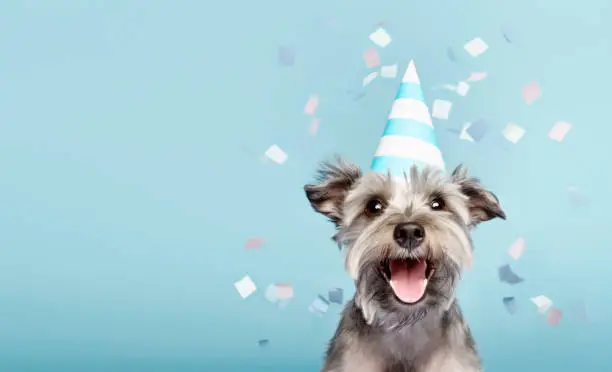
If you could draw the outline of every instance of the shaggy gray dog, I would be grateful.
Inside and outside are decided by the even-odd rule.
[[[356,285],[356,294],[344,309],[340,323],[329,345],[322,372],[481,372],[481,364],[472,335],[455,298],[455,291],[461,272],[471,264],[473,248],[470,233],[473,226],[497,217],[506,219],[496,196],[486,189],[460,165],[450,176],[431,167],[420,170],[414,167],[400,179],[374,172],[363,174],[358,167],[339,159],[334,163],[324,163],[320,168],[316,184],[304,186],[305,192],[313,208],[330,219],[337,226],[337,233],[333,238],[346,253],[345,266]]]

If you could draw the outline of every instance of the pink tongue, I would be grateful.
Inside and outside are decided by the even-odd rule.
[[[390,281],[391,286],[398,298],[405,303],[413,303],[418,301],[423,297],[427,283],[427,279],[425,275],[427,266],[425,261],[411,262],[409,267],[405,261],[399,260],[392,260],[389,265],[391,274]]]

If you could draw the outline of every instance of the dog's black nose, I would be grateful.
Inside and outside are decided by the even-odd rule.
[[[396,226],[394,230],[394,238],[397,244],[404,248],[412,249],[418,247],[422,242],[425,236],[425,231],[423,227],[415,223],[403,223]]]

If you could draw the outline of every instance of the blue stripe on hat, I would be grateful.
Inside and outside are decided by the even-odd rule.
[[[427,163],[421,161],[392,156],[379,156],[374,158],[371,164],[370,169],[380,173],[387,174],[389,171],[393,177],[402,177],[404,174],[404,172],[409,175],[410,169],[412,166],[412,164],[416,164],[419,169],[421,169],[428,165]]]
[[[415,99],[424,102],[424,98],[422,89],[420,84],[415,83],[411,82],[403,82],[400,86],[397,94],[396,99],[405,98]]]
[[[410,119],[393,118],[388,120],[387,124],[384,131],[383,136],[396,135],[398,136],[411,137],[430,143],[437,146],[437,141],[435,131],[433,126]]]

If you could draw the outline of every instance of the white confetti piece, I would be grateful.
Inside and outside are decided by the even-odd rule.
[[[521,237],[519,237],[511,246],[507,252],[514,260],[518,260],[524,252],[526,244],[525,245],[525,240]]]
[[[521,127],[513,123],[509,123],[505,128],[502,133],[505,138],[509,141],[515,144],[524,136],[525,132],[525,130]]]
[[[248,275],[246,276],[240,280],[234,283],[235,288],[243,299],[248,297],[253,293],[256,291],[256,286],[255,284]]]
[[[269,301],[275,303],[278,301],[277,290],[276,285],[272,284],[266,288],[265,294],[265,298]]]
[[[563,141],[565,137],[571,129],[572,125],[570,123],[564,122],[556,122],[550,131],[548,135],[549,138],[556,141],[561,142]]]
[[[438,119],[440,119],[447,120],[452,106],[452,103],[448,101],[444,100],[435,100],[433,104],[432,115],[434,117]]]
[[[468,141],[472,142],[475,142],[475,140],[469,135],[468,130],[472,124],[473,123],[465,123],[462,128],[459,139]]]
[[[326,299],[321,296],[318,296],[311,304],[309,307],[309,311],[316,314],[321,316],[324,313],[326,313],[329,307],[329,303]]]
[[[465,96],[468,92],[470,88],[470,87],[467,83],[463,82],[460,82],[457,86],[456,92],[461,96]]]
[[[447,84],[445,84],[439,87],[442,89],[452,91],[457,91],[458,87],[455,85]]]
[[[382,28],[379,28],[371,34],[369,36],[370,40],[380,47],[383,48],[390,44],[391,42],[391,38],[387,32]]]
[[[365,87],[371,83],[378,75],[378,72],[373,72],[369,74],[363,79],[363,87]]]
[[[544,314],[553,304],[553,302],[547,297],[542,295],[534,297],[530,300],[537,306],[538,310],[539,313]]]
[[[265,154],[268,158],[277,163],[281,165],[285,163],[288,157],[288,156],[281,148],[276,145],[272,145],[266,150]]]
[[[393,78],[397,77],[398,67],[396,63],[395,65],[383,66],[381,68],[380,74],[382,78]]]
[[[486,72],[473,72],[475,73],[471,73],[469,77],[466,80],[466,82],[475,82],[480,81],[485,79],[488,75]]]
[[[488,49],[488,46],[481,38],[477,37],[472,40],[468,42],[464,45],[464,49],[471,55],[474,57],[477,57],[483,53]]]

